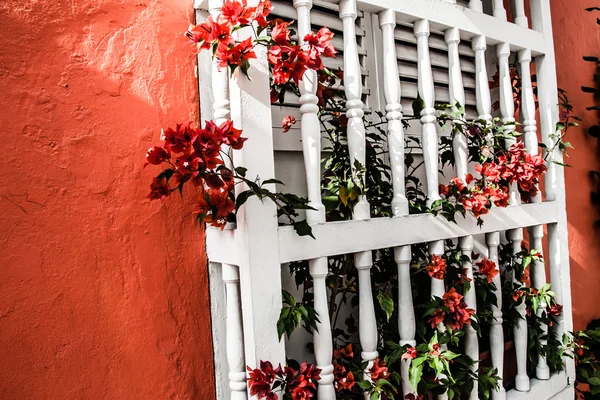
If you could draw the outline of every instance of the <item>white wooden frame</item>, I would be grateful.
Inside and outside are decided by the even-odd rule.
[[[382,77],[368,80],[382,84],[389,124],[389,144],[394,175],[394,218],[370,219],[367,199],[361,199],[351,221],[325,223],[318,189],[320,141],[314,134],[316,116],[313,77],[309,72],[301,89],[302,133],[310,203],[319,211],[307,215],[316,239],[297,236],[290,226],[278,226],[275,208],[272,203],[251,199],[241,208],[236,226],[225,230],[207,229],[207,253],[212,265],[221,264],[227,295],[227,350],[215,349],[216,358],[227,354],[231,389],[221,388],[218,398],[246,399],[247,395],[239,377],[240,365],[258,366],[260,359],[282,364],[285,359],[284,345],[277,338],[276,325],[281,304],[280,268],[283,263],[309,259],[316,288],[315,305],[326,316],[325,283],[327,256],[355,253],[360,277],[360,332],[364,360],[371,362],[377,355],[370,281],[371,249],[394,248],[400,276],[405,273],[410,260],[410,244],[429,242],[433,253],[440,252],[437,243],[446,239],[459,239],[460,248],[467,253],[473,249],[473,235],[485,234],[490,258],[495,258],[500,232],[505,231],[517,251],[523,236],[523,229],[528,228],[535,243],[541,243],[544,224],[547,228],[550,280],[563,308],[558,334],[572,330],[572,317],[564,177],[563,167],[550,162],[545,182],[545,202],[537,197],[532,204],[520,204],[513,200],[507,209],[494,208],[485,218],[481,229],[470,216],[456,224],[432,215],[408,215],[403,184],[403,131],[397,120],[402,117],[401,97],[392,28],[399,22],[414,24],[419,48],[419,92],[427,105],[422,116],[424,138],[428,138],[433,106],[431,68],[428,62],[428,30],[445,32],[450,66],[450,98],[459,101],[464,98],[461,74],[457,68],[457,43],[470,40],[475,53],[478,114],[484,119],[490,119],[490,95],[487,86],[485,48],[497,48],[502,78],[507,78],[507,54],[516,53],[522,69],[527,70],[530,62],[535,61],[538,80],[539,126],[543,142],[550,148],[558,113],[557,87],[549,0],[531,0],[531,30],[521,0],[515,2],[516,23],[508,21],[501,1],[493,1],[493,15],[483,14],[481,0],[471,0],[467,9],[449,0],[343,0],[338,4],[344,33],[346,94],[348,103],[350,153],[358,160],[364,159],[364,137],[361,71],[357,58],[354,20],[359,10],[378,16],[382,42],[371,47],[383,51]],[[202,114],[220,119],[228,117],[250,137],[243,150],[234,153],[235,162],[248,168],[248,176],[274,177],[273,139],[267,65],[264,53],[259,52],[259,58],[252,63],[249,80],[241,76],[227,80],[212,68],[207,57],[199,57]],[[517,390],[494,392],[494,399],[571,399],[573,395],[574,364],[567,359],[565,372],[549,376],[544,366],[545,360],[541,359],[535,378],[525,376],[521,359]],[[325,378],[319,396],[324,400],[335,399],[331,384],[331,341],[321,332],[314,337],[317,360]],[[399,294],[402,343],[414,343],[414,316],[406,285],[402,282]],[[529,152],[537,152],[535,116],[531,106],[531,83],[525,79],[523,92],[525,141]],[[293,5],[297,11],[300,32],[308,32],[312,0],[294,0]],[[500,353],[501,323],[490,330],[493,363],[499,367],[504,364]],[[430,200],[437,197],[437,168],[430,162],[427,178]],[[500,98],[505,120],[510,120],[512,99],[504,86]],[[546,280],[542,265],[534,265],[533,286],[541,286]],[[220,1],[197,2],[196,8],[218,13]],[[466,172],[464,155],[457,151],[458,177]],[[424,155],[433,161],[438,148],[434,145],[425,146]],[[522,335],[516,332],[517,347],[523,348]],[[557,150],[551,157],[559,163],[563,158]],[[466,352],[477,351],[471,338]],[[330,323],[323,321],[321,326],[326,333]],[[465,144],[458,137],[455,149]],[[240,30],[240,38],[251,33]],[[471,306],[474,298],[468,295],[467,301]],[[222,341],[215,340],[215,346],[221,346]],[[403,385],[405,393],[412,389]],[[474,391],[470,399],[478,398]],[[214,312],[223,308],[213,306]]]

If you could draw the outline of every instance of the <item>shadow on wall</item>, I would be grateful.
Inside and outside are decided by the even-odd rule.
[[[143,168],[145,150],[158,140],[160,127],[187,119],[197,119],[197,95],[193,54],[183,46],[182,34],[192,19],[191,3],[184,1],[116,2],[106,1],[87,2],[43,0],[0,5],[0,67],[3,177],[0,187],[0,389],[1,399],[214,399],[214,390],[204,237],[191,216],[192,194],[164,203],[146,200],[150,180],[157,171]]]

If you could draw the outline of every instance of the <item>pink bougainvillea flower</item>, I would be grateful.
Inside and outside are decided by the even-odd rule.
[[[153,200],[158,199],[162,199],[168,197],[171,192],[171,190],[168,185],[167,179],[163,178],[157,177],[152,182],[150,186],[151,192],[148,197],[149,199]]]
[[[377,358],[373,362],[372,366],[369,370],[371,379],[376,383],[379,379],[387,379],[390,374],[388,368],[383,361]]]
[[[417,355],[417,351],[415,347],[409,346],[411,347],[408,347],[404,354],[401,357],[402,360],[408,360],[415,359]]]
[[[238,24],[245,25],[252,21],[254,19],[256,11],[255,7],[248,7],[246,0],[226,0],[223,4],[221,12],[223,19],[229,23],[234,26]]]

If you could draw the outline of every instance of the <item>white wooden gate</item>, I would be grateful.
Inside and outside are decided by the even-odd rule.
[[[479,228],[474,218],[459,219],[458,224],[427,214],[409,215],[404,189],[403,143],[405,133],[401,124],[402,112],[419,93],[425,104],[420,126],[429,202],[438,199],[438,144],[434,102],[439,101],[472,105],[472,114],[486,120],[491,118],[491,99],[488,81],[489,56],[493,54],[499,70],[501,115],[505,121],[513,120],[514,110],[508,57],[515,53],[523,71],[527,71],[534,60],[537,76],[540,133],[543,142],[550,148],[558,116],[558,101],[549,0],[531,0],[530,10],[526,10],[524,0],[513,0],[514,22],[508,21],[502,0],[459,2],[455,0],[375,0],[361,1],[279,0],[274,11],[297,21],[300,38],[313,27],[327,25],[344,33],[337,45],[343,52],[343,68],[347,104],[349,149],[354,158],[365,164],[365,130],[362,117],[366,109],[387,112],[389,147],[394,186],[394,218],[370,218],[368,201],[363,197],[355,208],[352,221],[326,223],[320,196],[321,136],[317,117],[315,76],[307,73],[300,88],[303,95],[299,110],[271,108],[269,97],[269,70],[263,53],[249,71],[251,79],[229,80],[225,71],[218,73],[205,53],[198,56],[202,119],[230,119],[250,137],[243,149],[235,154],[236,163],[246,167],[250,176],[270,177],[283,174],[287,185],[308,196],[315,211],[306,213],[316,239],[298,236],[290,226],[278,226],[275,205],[252,197],[238,213],[237,226],[223,231],[207,228],[207,250],[211,266],[211,306],[219,399],[247,399],[244,365],[257,366],[259,361],[285,362],[285,345],[277,339],[276,323],[281,307],[281,265],[308,258],[313,279],[315,308],[321,317],[328,315],[325,281],[328,256],[353,253],[359,274],[359,329],[363,360],[371,361],[377,357],[377,334],[370,280],[371,250],[394,247],[399,279],[399,328],[402,344],[415,342],[415,326],[411,295],[409,268],[412,244],[429,243],[430,254],[443,254],[443,240],[456,238],[463,253],[473,250],[475,235],[484,235],[489,259],[496,260],[502,232],[518,253],[526,227],[533,247],[540,249],[546,225],[550,281],[563,310],[558,334],[572,330],[568,243],[563,168],[549,162],[543,193],[530,204],[520,204],[514,192],[508,208],[493,208]],[[514,390],[495,393],[493,398],[572,399],[573,363],[567,359],[565,372],[551,376],[541,359],[535,376],[526,376],[527,328],[525,321],[514,330],[517,375]],[[330,322],[324,317],[313,339],[317,366],[322,369],[319,393],[320,400],[334,399]],[[530,153],[538,153],[537,127],[532,84],[527,73],[522,75],[522,121],[525,145]],[[502,371],[504,350],[501,310],[496,307],[489,337],[493,365]],[[301,116],[300,141],[281,136],[277,126],[282,116],[295,113]],[[198,18],[219,13],[221,0],[209,0],[196,4]],[[532,285],[538,289],[546,283],[546,266],[537,264],[532,271]],[[467,331],[466,353],[478,360],[478,341],[472,329]],[[286,167],[295,157],[276,157],[284,151],[302,153],[304,168]],[[467,157],[459,151],[456,155],[456,176],[466,175]],[[432,279],[431,294],[441,297],[444,292],[443,282]],[[447,52],[442,63],[447,75],[431,65],[439,62],[439,50]],[[402,65],[406,58],[416,62],[418,68]],[[557,162],[562,160],[559,150],[552,155]],[[474,308],[474,294],[465,299]],[[313,3],[322,11],[311,14]],[[222,272],[222,279],[216,279],[216,271]]]

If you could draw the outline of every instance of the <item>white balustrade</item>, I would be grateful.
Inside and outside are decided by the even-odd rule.
[[[314,210],[307,210],[307,221],[312,224],[325,222],[325,210],[321,200],[321,141],[320,122],[318,116],[318,99],[316,95],[318,80],[316,71],[307,69],[299,85],[300,95],[301,128],[304,164],[306,173],[309,204]],[[334,378],[332,361],[333,347],[328,306],[328,297],[326,285],[326,279],[328,272],[328,264],[327,257],[322,257],[315,259],[309,260],[309,271],[313,280],[314,308],[320,320],[313,334],[314,346],[314,351],[317,367],[321,369],[321,377],[318,388],[318,397],[325,400],[335,400],[335,389],[333,385]],[[294,6],[297,11],[299,41],[301,46],[305,46],[303,38],[311,32],[310,13],[312,6],[312,0],[294,0]]]
[[[514,0],[514,9],[515,13],[514,18],[514,23],[518,25],[523,27],[528,28],[528,19],[525,13],[525,0]]]
[[[395,217],[409,214],[408,201],[405,195],[404,130],[402,123],[401,88],[399,77],[394,31],[396,26],[395,14],[391,9],[379,13],[380,26],[382,30],[383,48],[383,66],[384,92],[386,101],[388,140],[388,146],[392,175],[393,191],[392,210]],[[400,337],[400,345],[416,346],[416,326],[412,295],[410,268],[411,254],[411,246],[394,247],[394,256],[398,269],[398,322]],[[401,360],[402,396],[416,393],[409,381],[409,371],[411,360]]]
[[[355,174],[358,174],[354,165],[357,160],[364,167],[366,158],[365,148],[366,144],[365,128],[363,120],[362,81],[356,38],[355,22],[357,17],[357,5],[356,0],[341,0],[339,7],[339,14],[343,24],[344,62],[344,84],[348,122],[347,137],[352,168]],[[359,289],[359,337],[362,349],[361,357],[367,364],[367,371],[372,366],[372,362],[378,357],[377,347],[378,337],[372,292],[370,271],[372,266],[372,255],[370,251],[355,253],[355,265],[358,271]],[[353,220],[370,220],[370,207],[365,195],[360,195],[353,212]],[[364,173],[358,177],[364,182]]]
[[[471,259],[473,251],[473,237],[470,236],[459,238],[459,248],[463,256],[466,256],[470,259],[463,261],[462,268],[466,271],[465,276],[471,280],[471,287],[464,295],[466,305],[477,312],[477,307],[475,282],[473,279],[473,265]],[[476,362],[471,368],[472,372],[477,374],[479,363],[479,345],[477,333],[472,325],[465,325],[465,354]],[[471,400],[478,400],[479,398],[477,385],[474,385],[471,391],[469,398]]]
[[[222,264],[222,277],[226,287],[226,301],[227,305],[226,328],[226,348],[227,360],[229,368],[229,383],[231,400],[247,400],[246,367],[244,352],[244,342],[240,296],[239,279],[239,271],[237,266],[226,264]]]
[[[500,379],[503,378],[504,360],[504,336],[502,306],[502,282],[499,267],[498,247],[500,243],[500,237],[499,232],[495,232],[486,234],[486,244],[488,248],[488,256],[489,260],[495,263],[497,273],[492,281],[495,287],[493,294],[496,298],[496,304],[492,304],[492,310],[493,320],[491,321],[489,334],[490,338],[490,351],[493,368],[495,368]],[[506,392],[502,380],[499,384],[498,390],[492,392],[492,400],[506,400]]]
[[[519,391],[530,391],[530,381],[527,374],[528,342],[528,331],[526,317],[526,306],[524,297],[515,308],[520,317],[516,322],[513,330],[514,342],[517,364],[517,374],[515,378],[515,388]],[[517,254],[521,252],[521,243],[523,239],[523,233],[522,229],[515,229],[507,232],[507,237],[510,241],[512,245],[512,250],[513,254]],[[512,277],[512,281],[521,288],[525,285],[516,277],[513,270]]]

